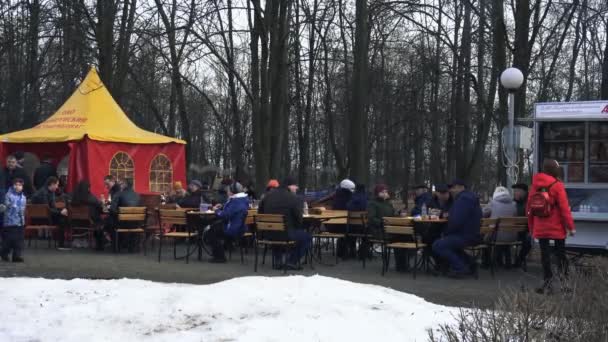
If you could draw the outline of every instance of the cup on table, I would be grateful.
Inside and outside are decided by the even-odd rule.
[[[205,203],[201,203],[200,207],[200,211],[203,212],[205,212],[209,210],[210,208],[210,204]]]

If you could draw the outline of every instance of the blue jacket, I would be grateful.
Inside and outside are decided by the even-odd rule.
[[[223,207],[223,209],[215,211],[217,216],[225,221],[224,232],[227,236],[234,237],[238,237],[244,234],[246,227],[244,224],[245,219],[248,213],[249,203],[248,197],[246,193],[239,193],[229,198]]]
[[[366,192],[355,192],[352,196],[350,201],[346,204],[346,209],[349,211],[366,211],[368,206],[368,197]]]
[[[22,193],[16,193],[12,187],[6,194],[5,199],[6,210],[4,214],[4,227],[12,226],[16,226],[23,227],[25,223],[24,215],[26,206],[26,196]]]
[[[482,215],[482,211],[480,205],[479,198],[472,192],[464,190],[456,197],[452,206],[449,211],[448,223],[444,233],[445,236],[456,235],[462,237],[470,243],[475,243],[479,241],[480,235],[480,227]]]
[[[430,192],[426,192],[416,197],[414,203],[415,205],[411,213],[412,216],[418,216],[422,214],[422,207],[424,203],[428,208],[429,208],[432,201],[432,195]]]
[[[351,199],[353,195],[352,191],[345,189],[340,188],[336,190],[335,195],[333,202],[332,208],[335,210],[347,210],[347,204]]]

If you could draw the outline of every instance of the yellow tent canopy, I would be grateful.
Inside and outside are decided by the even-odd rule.
[[[159,144],[175,142],[175,143],[186,144],[181,140],[172,138],[146,131],[136,126],[126,115],[114,100],[96,72],[95,68],[91,68],[88,74],[68,100],[60,107],[58,111],[45,121],[30,129],[14,132],[0,136],[0,141],[6,143],[41,143],[74,141],[81,140],[86,136],[97,141],[142,144]]]

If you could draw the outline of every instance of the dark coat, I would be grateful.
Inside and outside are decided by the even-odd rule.
[[[31,204],[47,204],[49,207],[52,215],[60,215],[60,210],[56,208],[56,193],[52,192],[46,186],[38,190],[37,190],[31,198]]]
[[[7,167],[4,169],[4,173],[3,177],[4,181],[4,189],[5,191],[11,188],[13,184],[13,180],[17,178],[21,178],[24,182],[23,192],[28,198],[32,195],[34,191],[32,185],[31,179],[23,168],[18,167],[10,171]]]
[[[527,198],[522,199],[524,200],[515,200],[516,205],[517,209],[517,216],[524,217],[522,216],[527,216],[526,207],[527,209]]]
[[[136,207],[140,205],[140,196],[131,188],[127,188],[116,195],[112,200],[110,208],[110,213],[116,215],[117,215],[120,207]]]
[[[37,189],[44,187],[48,178],[52,176],[57,177],[57,171],[54,165],[49,162],[44,162],[44,160],[36,170],[35,170],[33,179],[34,187]]]
[[[76,198],[71,201],[71,204],[75,206],[89,206],[89,213],[92,221],[96,223],[101,222],[101,215],[103,210],[101,201],[89,192],[88,197],[83,200]]]
[[[468,243],[473,244],[478,242],[480,238],[480,229],[482,214],[479,198],[473,192],[465,190],[458,194],[449,212],[448,223],[444,233],[445,236],[456,235],[465,239]]]
[[[348,210],[347,207],[348,202],[350,201],[353,195],[352,191],[345,189],[340,188],[336,191],[333,202],[332,208],[335,210]]]
[[[117,182],[109,191],[109,197],[113,199],[114,198],[121,192],[121,188],[119,184]]]
[[[279,188],[267,194],[266,195],[259,205],[258,212],[261,214],[275,214],[284,215],[286,219],[287,229],[290,230],[294,230],[301,229],[303,222],[303,201],[294,194],[285,188]]]
[[[200,190],[193,193],[188,193],[185,197],[178,200],[177,203],[181,208],[194,208],[198,209],[200,207],[201,201],[203,194]]]
[[[248,214],[249,204],[249,200],[246,193],[240,193],[231,197],[226,203],[222,209],[216,211],[216,216],[224,220],[224,234],[231,237],[238,237],[242,236],[246,229],[245,223],[245,219]]]
[[[428,206],[430,208],[441,210],[442,213],[448,213],[453,204],[453,200],[451,196],[450,197],[448,201],[442,204],[439,200],[437,196],[433,196],[432,200]]]
[[[368,224],[370,228],[373,232],[379,233],[382,228],[382,223],[383,217],[391,217],[396,216],[396,212],[394,208],[390,202],[384,199],[376,198],[370,202],[367,209],[368,213]]]
[[[415,205],[411,213],[412,216],[418,216],[422,214],[422,207],[424,204],[428,208],[429,208],[432,201],[432,195],[430,192],[426,192],[416,197],[414,203]]]
[[[348,202],[346,206],[347,210],[352,211],[366,211],[368,206],[368,197],[366,192],[355,192],[352,196],[351,200]]]

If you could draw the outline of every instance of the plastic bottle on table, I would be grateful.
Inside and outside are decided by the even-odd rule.
[[[306,201],[304,201],[303,212],[304,215],[308,215],[309,213],[308,214],[309,210],[308,205]]]
[[[421,215],[424,217],[428,216],[428,209],[425,203],[424,202],[421,208]]]

